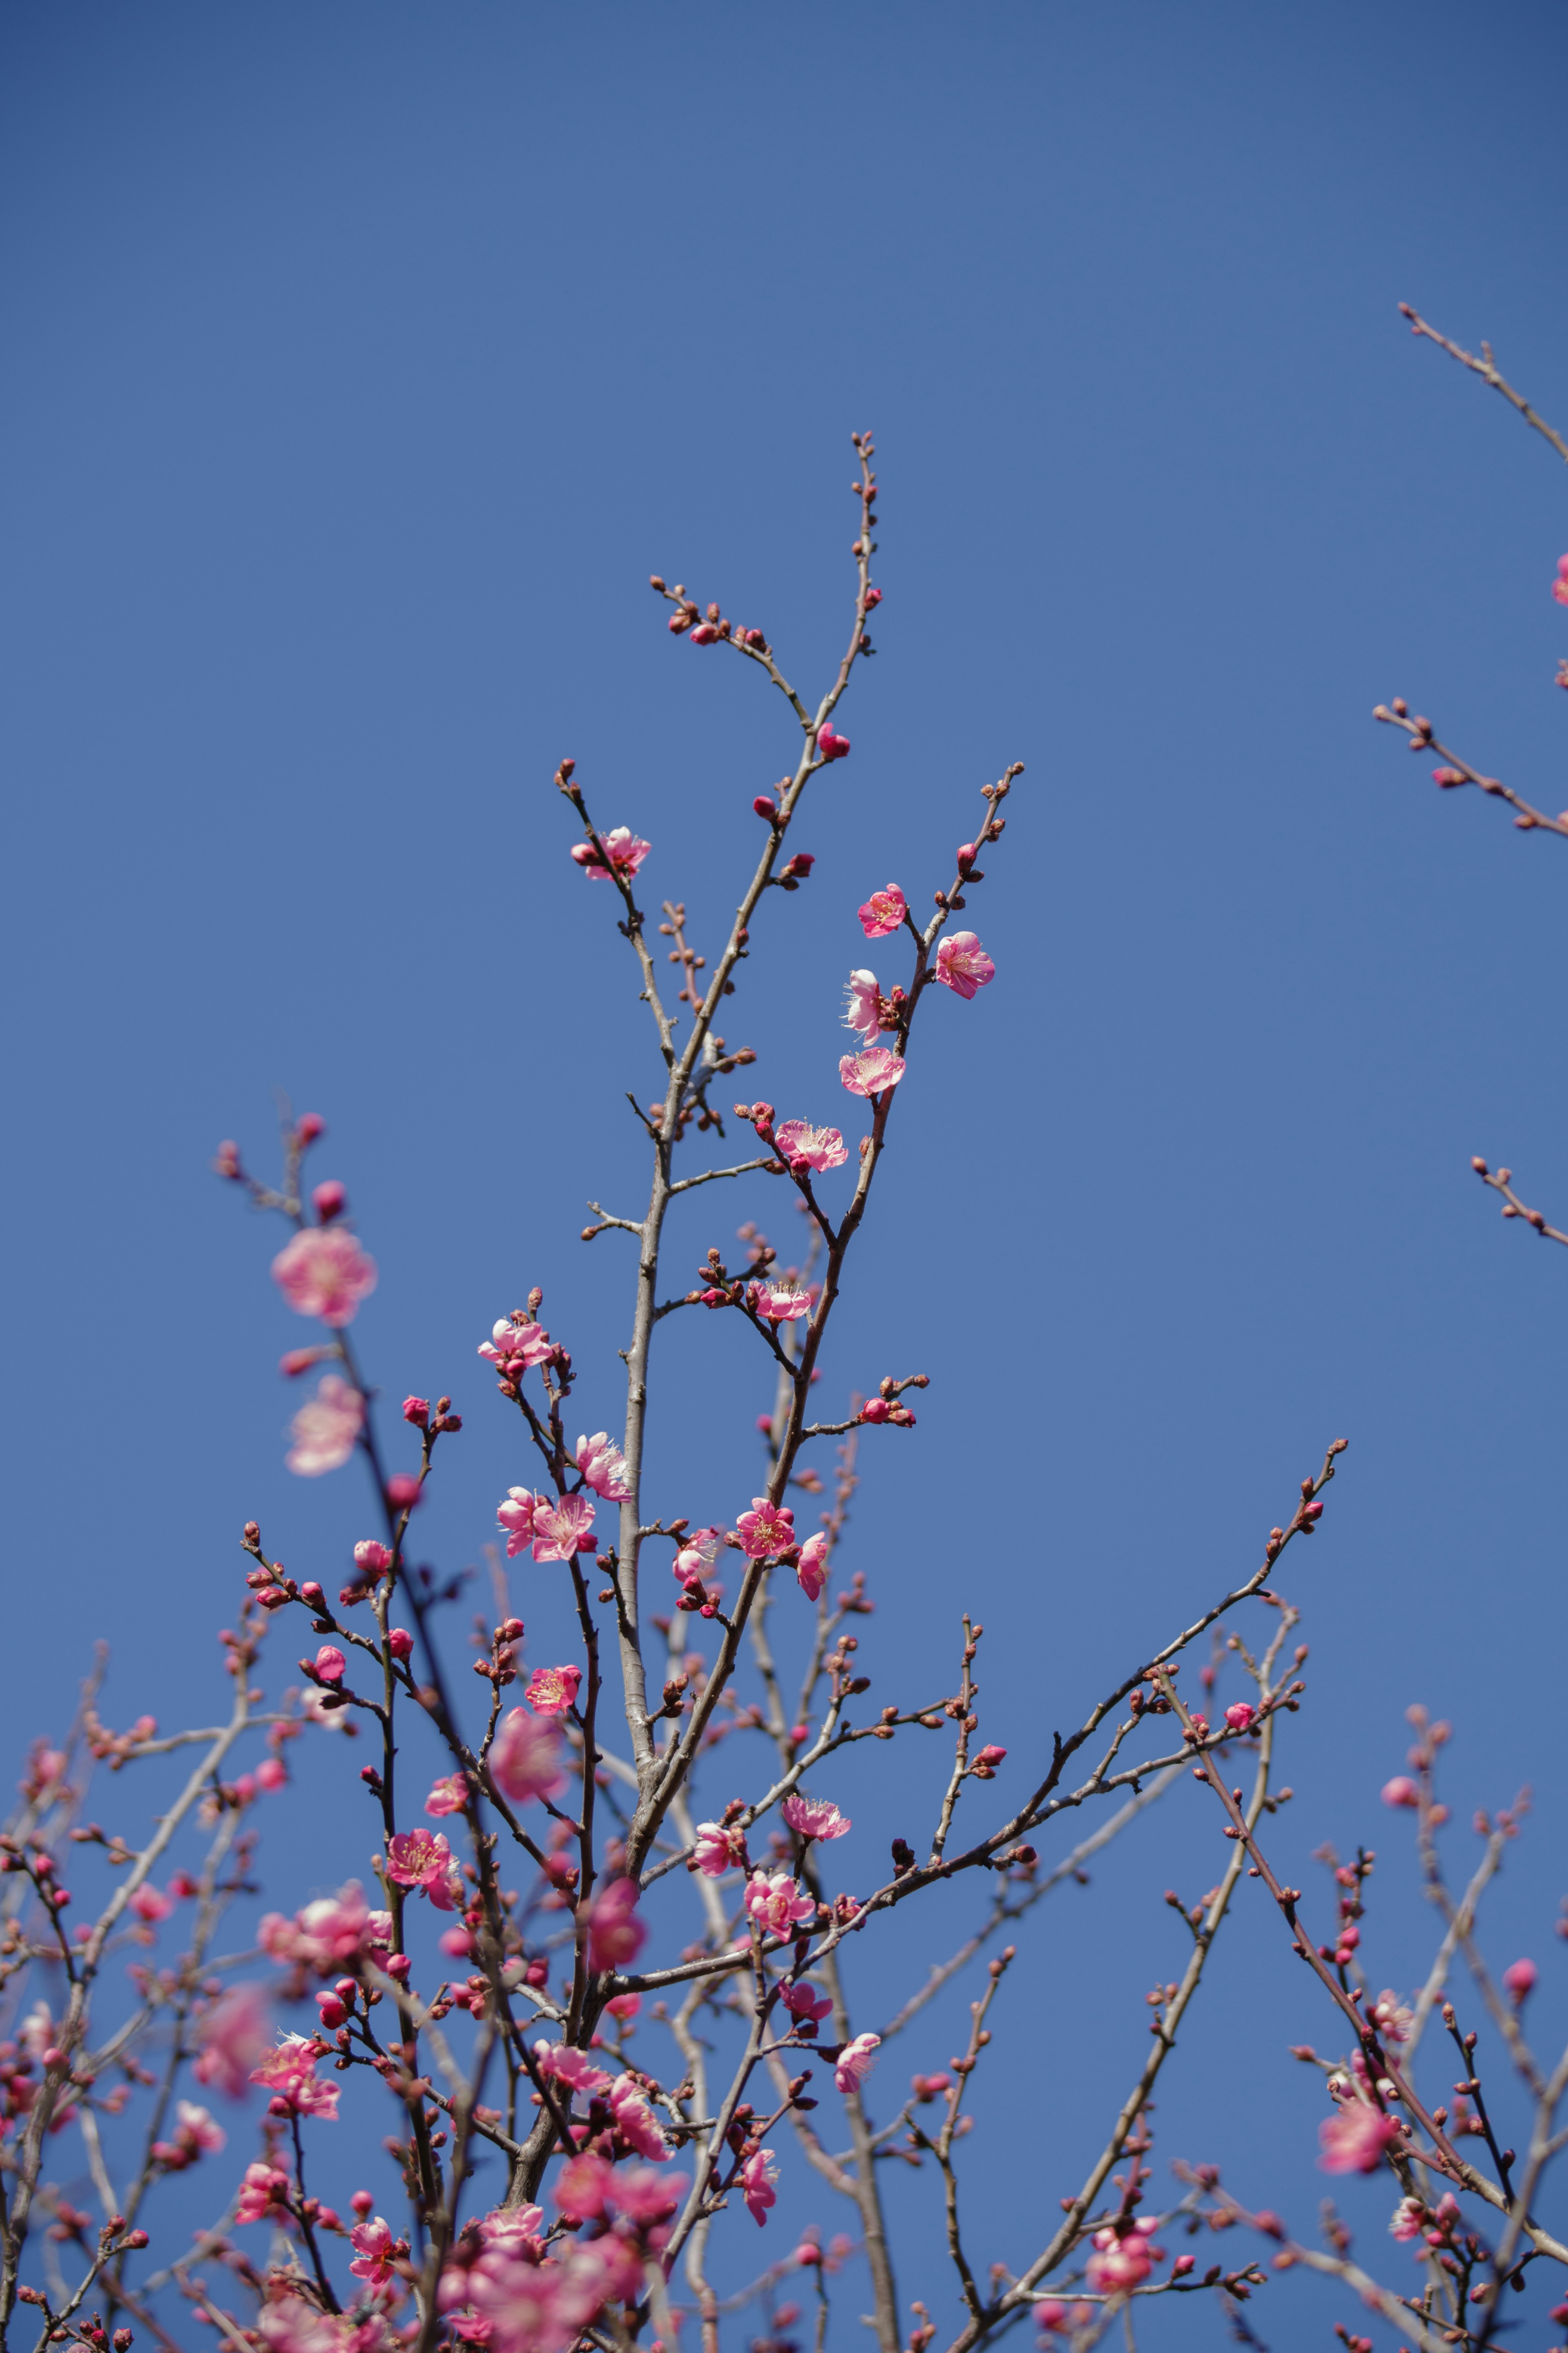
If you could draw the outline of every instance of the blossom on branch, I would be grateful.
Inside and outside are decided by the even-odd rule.
[[[570,855],[591,879],[608,879],[612,873],[627,881],[636,874],[651,849],[650,843],[635,836],[627,827],[622,826],[600,836],[605,858],[592,840],[572,845]]]
[[[772,2149],[759,2148],[742,2166],[740,2178],[746,2209],[759,2226],[765,2226],[768,2211],[776,2202],[777,2170]]]
[[[541,1668],[532,1672],[525,1694],[527,1704],[538,1715],[548,1716],[563,1714],[574,1704],[582,1679],[581,1670],[572,1663],[563,1666]]]
[[[563,1496],[555,1505],[538,1501],[532,1515],[532,1557],[536,1563],[572,1560],[578,1552],[595,1549],[589,1534],[595,1518],[595,1507],[585,1495],[580,1493]]]
[[[816,1899],[800,1889],[795,1877],[783,1871],[771,1874],[757,1867],[747,1883],[743,1899],[746,1915],[763,1935],[788,1936],[799,1923],[816,1920]]]
[[[351,1458],[363,1428],[365,1409],[362,1395],[354,1386],[337,1374],[324,1375],[314,1396],[299,1409],[289,1426],[292,1443],[286,1458],[286,1467],[299,1476],[315,1477],[341,1467]]]
[[[270,2057],[250,2073],[250,2080],[271,2092],[276,2111],[331,2121],[338,2120],[339,2086],[318,2083],[314,2074],[320,2053],[314,2039],[291,2034],[282,2039]]]
[[[805,1167],[819,1173],[843,1166],[848,1155],[841,1132],[836,1128],[814,1128],[800,1119],[783,1122],[775,1131],[773,1141],[778,1151],[791,1168]]]
[[[490,1752],[489,1769],[498,1789],[515,1805],[551,1798],[564,1781],[559,1728],[553,1721],[518,1706],[508,1712]]]
[[[269,2045],[270,2027],[267,2001],[259,1986],[240,1983],[225,1994],[201,2017],[195,2031],[197,2052],[193,2071],[198,2083],[215,2086],[231,2099],[244,2098],[254,2067],[259,2063]]]
[[[621,1968],[637,1957],[647,1939],[647,1926],[636,1915],[640,1892],[636,1881],[626,1876],[610,1880],[595,1897],[589,1913],[588,1934],[589,1966],[595,1973]]]
[[[1320,2169],[1331,2173],[1370,2173],[1377,2169],[1390,2146],[1400,2138],[1400,2126],[1394,2118],[1359,2100],[1352,2100],[1320,2125]]]
[[[461,1883],[447,1836],[422,1828],[391,1836],[387,1843],[387,1874],[396,1883],[424,1893],[438,1911],[453,1911],[461,1898]]]
[[[826,1576],[830,1546],[826,1534],[819,1532],[812,1535],[802,1547],[796,1567],[797,1580],[809,1599],[815,1602],[819,1599]]]
[[[377,1286],[377,1266],[349,1230],[335,1225],[300,1229],[274,1260],[271,1271],[289,1306],[299,1314],[313,1316],[333,1327],[343,1327],[354,1318],[361,1301]]]
[[[858,914],[865,935],[869,938],[885,936],[898,930],[903,923],[908,911],[905,897],[899,886],[890,884],[884,889],[873,892],[868,902],[858,908]]]
[[[718,1878],[744,1860],[744,1832],[710,1821],[698,1825],[692,1853],[692,1864],[703,1876]]]
[[[267,2220],[287,2227],[291,2221],[287,2203],[289,2189],[289,2178],[282,2170],[255,2162],[245,2169],[235,2215],[237,2225]]]
[[[988,984],[994,976],[995,965],[973,932],[963,931],[943,935],[937,944],[935,978],[965,999],[972,999],[979,987]]]
[[[424,1810],[426,1814],[438,1819],[466,1810],[469,1799],[466,1777],[460,1771],[437,1779],[425,1801]]]
[[[882,2038],[873,2033],[861,2033],[844,2045],[838,2054],[835,2066],[836,2087],[843,2094],[858,2090],[864,2082],[874,2063],[873,2055]]]
[[[605,1500],[618,1502],[629,1499],[630,1490],[624,1455],[619,1448],[609,1440],[607,1433],[602,1430],[591,1437],[579,1436],[574,1461],[586,1485]]]
[[[875,975],[868,969],[851,970],[846,987],[845,1026],[862,1033],[865,1045],[872,1045],[881,1032],[881,999]]]
[[[792,1507],[774,1504],[764,1496],[754,1497],[752,1509],[737,1517],[737,1532],[741,1548],[749,1559],[772,1561],[792,1547],[795,1542]]]
[[[905,1073],[906,1064],[903,1059],[886,1048],[873,1047],[857,1054],[841,1057],[839,1063],[841,1082],[847,1091],[858,1096],[874,1097],[895,1086]]]
[[[798,1792],[794,1792],[784,1800],[781,1810],[784,1820],[804,1839],[828,1841],[844,1836],[853,1827],[850,1819],[842,1815],[836,1804],[824,1800],[814,1800]]]
[[[527,1370],[551,1356],[554,1345],[545,1327],[525,1315],[499,1320],[493,1326],[491,1341],[479,1344],[477,1353],[501,1370],[509,1378],[517,1379]]]
[[[812,1293],[791,1283],[752,1285],[750,1293],[755,1314],[762,1319],[775,1324],[793,1322],[808,1317],[812,1308]]]

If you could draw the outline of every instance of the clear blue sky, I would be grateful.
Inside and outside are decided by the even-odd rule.
[[[321,1173],[342,1176],[383,1271],[360,1325],[370,1364],[395,1393],[448,1388],[470,1417],[425,1533],[449,1565],[475,1559],[500,1488],[523,1474],[473,1347],[537,1280],[585,1371],[586,1428],[615,1427],[627,1257],[575,1242],[586,1196],[633,1208],[642,1178],[620,1091],[658,1092],[609,910],[568,864],[551,769],[572,753],[600,807],[653,839],[649,899],[685,897],[702,937],[750,858],[753,792],[794,756],[760,681],[669,641],[645,584],[651,568],[764,623],[814,685],[843,634],[852,427],[875,427],[885,489],[871,670],[804,844],[818,852],[728,1033],[762,1054],[755,1083],[782,1105],[829,1071],[865,891],[896,875],[923,893],[1016,757],[1028,765],[977,908],[997,984],[937,1008],[828,1381],[933,1375],[914,1438],[871,1451],[855,1542],[880,1601],[869,1649],[879,1697],[943,1678],[963,1606],[987,1620],[986,1734],[1021,1757],[1251,1563],[1332,1437],[1352,1441],[1316,1548],[1286,1579],[1309,1608],[1312,1688],[1286,1758],[1285,1866],[1325,1839],[1377,1841],[1382,1979],[1417,1975],[1430,1924],[1376,1803],[1412,1699],[1453,1715],[1459,1820],[1537,1785],[1531,1853],[1499,1897],[1498,1959],[1529,1949],[1562,2010],[1563,1303],[1568,1261],[1505,1229],[1466,1165],[1475,1150],[1568,1212],[1558,1025],[1568,850],[1520,837],[1478,795],[1439,797],[1371,706],[1398,691],[1546,807],[1568,712],[1551,681],[1568,621],[1547,595],[1568,541],[1563,469],[1493,397],[1397,319],[1402,297],[1462,340],[1489,337],[1549,415],[1567,418],[1560,11],[1542,5],[799,5],[719,12],[340,1],[330,9],[17,1],[0,26],[9,1143],[8,1647],[13,1750],[67,1708],[91,1637],[112,1646],[109,1714],[211,1707],[253,1512],[291,1564],[331,1572],[364,1515],[347,1472],[312,1486],[284,1472],[276,1365],[299,1336],[265,1270],[275,1242],[206,1172],[220,1134],[262,1156],[270,1089],[331,1125]],[[1218,1873],[1216,1829],[1190,1793],[1036,1929],[1010,1987],[1022,2112],[989,2091],[975,2177],[990,2175],[982,2257],[1021,2264],[1137,2063],[1142,1993],[1175,1968],[1171,1880],[1196,1893]],[[1161,2103],[1159,2154],[1223,2158],[1239,2189],[1310,2225],[1317,2097],[1285,2043],[1331,2037],[1271,1922],[1249,1903]],[[657,1508],[731,1514],[750,1492],[752,1375],[714,1320],[670,1334]],[[934,2189],[903,2185],[900,2286],[950,2300],[928,2237]],[[303,1792],[270,1818],[334,1878],[337,1851]],[[777,1196],[692,1213],[679,1262]],[[886,2091],[946,2059],[952,2020],[890,2061]],[[1210,2344],[1215,2316],[1175,2309],[1163,2341]],[[868,1859],[901,1824],[867,1784]]]

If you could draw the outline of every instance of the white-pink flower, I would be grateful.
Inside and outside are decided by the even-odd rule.
[[[744,1849],[743,1832],[710,1820],[698,1826],[693,1847],[692,1860],[698,1871],[709,1877],[719,1877],[742,1860]]]
[[[489,1758],[490,1772],[498,1788],[513,1803],[521,1804],[552,1796],[565,1778],[560,1759],[561,1737],[556,1721],[519,1707],[509,1712],[497,1736]]]
[[[744,1911],[764,1935],[789,1936],[797,1922],[815,1920],[816,1907],[814,1898],[801,1891],[795,1878],[783,1871],[771,1874],[757,1867],[747,1883],[744,1897]]]
[[[825,1841],[835,1840],[846,1834],[853,1827],[850,1819],[843,1816],[835,1803],[812,1799],[795,1791],[785,1799],[781,1810],[784,1820],[805,1839]]]
[[[478,1353],[513,1379],[552,1354],[552,1344],[545,1327],[525,1315],[515,1315],[495,1323],[490,1342],[479,1344]]]
[[[672,2153],[638,2084],[629,2073],[622,2073],[610,2086],[609,2100],[616,2131],[628,2147],[657,2162],[666,2161]]]
[[[557,1667],[542,1667],[532,1672],[525,1694],[528,1705],[540,1716],[554,1716],[564,1713],[574,1705],[582,1679],[581,1670],[573,1663]]]
[[[845,1025],[862,1033],[864,1043],[868,1046],[880,1035],[880,997],[875,975],[868,969],[852,969],[847,987],[847,1003]]]
[[[602,1431],[591,1437],[579,1436],[574,1461],[587,1485],[605,1500],[617,1502],[628,1499],[630,1493],[625,1459],[621,1450],[610,1440],[606,1432]]]
[[[565,2084],[574,2091],[590,2093],[608,2090],[612,2080],[608,2073],[594,2065],[585,2052],[571,2046],[554,2043],[542,2038],[532,2046],[534,2060],[541,2074]]]
[[[195,2147],[208,2153],[219,2153],[226,2147],[226,2136],[205,2106],[182,2099],[176,2103],[176,2125],[181,2137],[188,2138]]]
[[[745,2206],[759,2226],[765,2226],[769,2209],[776,2203],[775,2185],[779,2177],[772,2149],[762,2148],[753,2152],[742,2167],[741,2180]]]
[[[937,944],[935,978],[965,999],[973,998],[977,989],[993,980],[996,967],[972,931],[963,931],[943,935]]]
[[[351,1323],[363,1298],[374,1289],[378,1276],[375,1264],[348,1229],[336,1225],[300,1229],[274,1260],[271,1271],[289,1305],[296,1313],[318,1318],[334,1328]]]
[[[836,1128],[814,1128],[799,1119],[784,1122],[774,1131],[774,1146],[789,1166],[800,1163],[819,1173],[843,1166],[848,1155],[841,1132]]]
[[[612,871],[628,879],[637,872],[650,849],[650,843],[633,835],[628,828],[620,826],[599,837],[608,861],[607,865],[591,840],[573,845],[570,855],[592,879],[607,879]]]
[[[342,1467],[352,1456],[364,1423],[364,1403],[357,1388],[337,1374],[324,1375],[314,1396],[300,1406],[289,1427],[292,1443],[286,1457],[286,1466],[297,1475],[314,1477]]]
[[[796,1567],[797,1580],[809,1599],[815,1602],[819,1599],[826,1577],[830,1546],[827,1535],[820,1532],[809,1537],[802,1547]]]
[[[525,1488],[513,1487],[497,1508],[498,1527],[507,1535],[508,1557],[514,1557],[527,1550],[532,1543],[535,1514],[544,1500]]]
[[[595,1506],[584,1493],[565,1495],[556,1504],[538,1503],[532,1517],[532,1556],[535,1562],[570,1561],[580,1549],[593,1550],[592,1545],[584,1543],[595,1518]]]
[[[888,935],[900,927],[907,913],[907,901],[899,886],[890,884],[883,890],[873,892],[868,902],[857,911],[866,937],[871,938]]]
[[[860,2033],[841,2048],[835,2067],[835,2079],[837,2089],[843,2094],[858,2089],[871,2069],[874,2054],[882,2038],[873,2033]]]
[[[313,2038],[292,2035],[283,2037],[275,2050],[262,2064],[251,2071],[249,2080],[265,2087],[276,2100],[282,2100],[292,2114],[334,2121],[338,2119],[339,2086],[319,2084],[314,2076],[319,2053]]]
[[[468,1803],[468,1787],[464,1775],[458,1771],[440,1778],[435,1782],[425,1802],[424,1810],[426,1814],[439,1818],[464,1811]]]
[[[759,1317],[775,1324],[797,1321],[808,1317],[812,1307],[812,1293],[789,1283],[755,1285],[752,1288],[754,1309]]]
[[[723,1527],[716,1525],[687,1531],[673,1564],[673,1574],[683,1584],[705,1581],[712,1572],[720,1550],[724,1547],[727,1532]]]
[[[839,1064],[841,1082],[847,1092],[858,1096],[874,1097],[896,1085],[904,1074],[906,1066],[903,1059],[885,1047],[872,1047],[857,1054],[841,1057]]]

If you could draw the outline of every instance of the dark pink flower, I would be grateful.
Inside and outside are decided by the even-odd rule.
[[[333,1645],[324,1644],[319,1647],[314,1663],[316,1676],[319,1682],[334,1685],[341,1683],[346,1666],[346,1661],[342,1651]]]
[[[825,762],[830,762],[847,755],[851,748],[849,741],[834,731],[829,723],[825,723],[817,732],[817,749],[820,758]]]
[[[693,1847],[692,1860],[697,1870],[705,1876],[719,1877],[743,1860],[744,1838],[742,1831],[710,1821],[699,1824]]]
[[[783,1871],[771,1874],[758,1867],[748,1881],[743,1899],[746,1915],[764,1936],[789,1936],[798,1924],[816,1920],[816,1899],[800,1889],[795,1877]]]
[[[246,2168],[234,2221],[240,2225],[265,2220],[286,2223],[289,2219],[287,2202],[289,2188],[289,2179],[286,2173],[260,2163],[254,2163]]]
[[[775,1559],[795,1543],[792,1507],[776,1505],[763,1496],[753,1497],[752,1510],[738,1516],[737,1529],[742,1549],[748,1558],[763,1560]]]
[[[814,1800],[795,1791],[784,1800],[781,1810],[784,1820],[803,1838],[825,1842],[845,1836],[852,1826],[850,1819],[843,1816],[835,1803],[823,1800]]]
[[[796,1569],[798,1582],[809,1599],[815,1602],[819,1599],[826,1577],[830,1546],[826,1534],[817,1533],[808,1538],[801,1549]]]
[[[590,1967],[596,1972],[621,1968],[636,1958],[647,1939],[647,1926],[636,1915],[640,1892],[636,1881],[625,1876],[608,1881],[595,1898],[590,1911],[588,1944]]]
[[[942,936],[937,944],[935,978],[965,999],[973,998],[977,989],[992,981],[996,967],[972,931],[963,931]]]
[[[1538,1978],[1538,1970],[1534,1962],[1526,1957],[1515,1961],[1501,1972],[1501,1981],[1517,2005],[1521,2004],[1534,1988]]]
[[[525,1804],[552,1796],[564,1781],[559,1728],[552,1720],[519,1706],[509,1712],[496,1738],[489,1758],[490,1772],[498,1788],[514,1804]]]
[[[810,1985],[803,1981],[785,1982],[780,1989],[781,2000],[796,2021],[810,2021],[818,2023],[832,2012],[832,2001],[826,1996],[818,1996]]]
[[[883,890],[873,892],[868,902],[857,911],[865,935],[869,938],[888,935],[900,928],[907,913],[907,902],[900,887],[891,883]]]
[[[771,2148],[755,2150],[741,2168],[741,2182],[746,2209],[759,2226],[765,2226],[768,2211],[776,2202],[777,2169]]]
[[[340,1467],[351,1458],[365,1420],[363,1399],[355,1387],[337,1374],[324,1375],[314,1396],[298,1409],[290,1424],[291,1444],[285,1465],[297,1475],[315,1477]]]
[[[1096,2234],[1095,2251],[1086,2265],[1086,2282],[1094,2292],[1103,2295],[1123,2294],[1142,2284],[1152,2270],[1152,2257],[1144,2238],[1133,2232],[1120,2240],[1113,2232],[1108,2230]],[[1109,2242],[1101,2247],[1101,2239]]]
[[[479,1344],[478,1353],[505,1372],[509,1377],[515,1378],[550,1355],[553,1345],[545,1327],[523,1314],[496,1322],[490,1341]]]
[[[464,1811],[468,1802],[468,1785],[462,1772],[455,1772],[449,1776],[439,1778],[435,1782],[425,1802],[424,1810],[426,1814],[439,1818]]]
[[[297,2035],[284,2036],[269,2057],[251,2072],[249,2080],[263,2086],[293,2115],[332,2120],[338,2119],[339,2086],[318,2083],[314,2074],[319,2054],[313,2039]]]
[[[607,2159],[594,2152],[582,2152],[567,2161],[554,2181],[552,2193],[563,2214],[574,2221],[602,2220],[605,2211],[605,2195],[615,2170]],[[602,2076],[601,2082],[606,2085],[610,2079]]]
[[[1225,1722],[1233,1732],[1243,1735],[1251,1725],[1256,1718],[1256,1709],[1247,1703],[1237,1703],[1227,1707],[1225,1712]]]
[[[532,2045],[534,2063],[542,2076],[568,2086],[573,2092],[595,2093],[608,2091],[612,2079],[608,2073],[594,2065],[585,2052],[570,2045],[552,2043],[542,2038]]]
[[[337,1226],[301,1229],[275,1258],[271,1271],[291,1309],[300,1314],[316,1317],[333,1327],[342,1327],[353,1319],[361,1301],[376,1287],[377,1267],[351,1232]]]
[[[611,2085],[609,2098],[616,2132],[626,2147],[658,2163],[667,2161],[671,2153],[641,2088],[630,2074],[623,2073]]]
[[[885,1047],[872,1047],[857,1054],[841,1057],[839,1063],[841,1082],[848,1092],[864,1097],[876,1096],[896,1085],[904,1074],[906,1066],[903,1059]]]
[[[591,879],[607,879],[612,872],[627,879],[636,874],[651,848],[650,842],[634,836],[628,828],[621,826],[599,837],[608,861],[607,865],[591,840],[573,845],[570,855]]]
[[[398,1884],[426,1893],[435,1908],[447,1913],[455,1909],[460,1894],[461,1884],[447,1837],[422,1828],[394,1835],[388,1841],[387,1875]]]
[[[561,1715],[574,1704],[582,1678],[581,1670],[574,1664],[556,1667],[542,1667],[532,1672],[525,1694],[528,1704],[539,1716]]]
[[[396,2242],[390,2225],[379,2216],[374,2220],[362,2222],[350,2229],[349,2237],[356,2257],[349,2265],[351,2274],[364,2281],[369,2287],[379,2288],[391,2284],[397,2276],[392,2269],[392,2258]]]

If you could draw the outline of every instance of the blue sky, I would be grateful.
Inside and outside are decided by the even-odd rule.
[[[310,1486],[283,1470],[282,1348],[300,1335],[266,1279],[275,1240],[206,1172],[219,1136],[262,1157],[271,1089],[319,1112],[382,1281],[357,1329],[389,1389],[447,1388],[469,1417],[425,1535],[450,1566],[478,1559],[495,1497],[523,1472],[473,1348],[536,1281],[581,1366],[586,1427],[616,1426],[628,1265],[618,1237],[579,1246],[586,1197],[628,1208],[643,1180],[622,1089],[658,1092],[635,989],[549,777],[563,752],[609,821],[655,842],[647,895],[683,896],[710,945],[754,843],[753,795],[794,756],[758,680],[671,642],[645,581],[657,569],[764,624],[793,673],[817,687],[843,638],[852,590],[849,431],[875,427],[883,486],[878,652],[802,839],[818,864],[753,959],[731,1038],[757,1048],[756,1086],[821,1116],[855,906],[896,875],[912,900],[973,827],[977,788],[1013,758],[1027,764],[973,915],[999,978],[973,1006],[942,1002],[900,1106],[899,1148],[829,1356],[842,1392],[887,1370],[931,1374],[914,1437],[868,1450],[853,1550],[878,1599],[877,1693],[904,1697],[949,1670],[958,1611],[985,1619],[987,1735],[1019,1757],[1252,1561],[1336,1435],[1352,1440],[1323,1532],[1287,1587],[1314,1646],[1286,1777],[1299,1794],[1278,1835],[1299,1880],[1325,1839],[1385,1850],[1377,1971],[1414,1982],[1429,1935],[1396,1825],[1374,1803],[1403,1755],[1406,1703],[1455,1719],[1456,1816],[1534,1785],[1531,1845],[1500,1890],[1497,1958],[1535,1951],[1560,2020],[1563,1285],[1568,1263],[1507,1229],[1468,1169],[1472,1151],[1510,1161],[1529,1198],[1567,1210],[1559,842],[1522,839],[1476,794],[1439,797],[1371,706],[1401,691],[1449,740],[1552,807],[1567,617],[1547,594],[1568,530],[1560,462],[1500,403],[1402,329],[1401,298],[1473,344],[1563,418],[1560,13],[1538,5],[1258,10],[1220,5],[729,11],[27,5],[7,11],[1,132],[8,840],[10,1645],[28,1684],[7,1725],[16,1754],[67,1709],[91,1639],[111,1647],[108,1713],[208,1709],[214,1629],[238,1606],[237,1530],[255,1513],[291,1564],[337,1564],[364,1514],[349,1472]],[[1067,1894],[1011,1983],[1021,2103],[984,2097],[970,2164],[993,2174],[982,2255],[1021,2263],[1137,2058],[1145,1986],[1171,1969],[1163,1885],[1217,1873],[1215,1826],[1179,1797]],[[1306,2226],[1318,2097],[1282,2047],[1328,2035],[1275,1926],[1246,1905],[1161,2106],[1159,2153],[1223,2158]],[[719,1318],[668,1328],[656,1508],[732,1514],[764,1386]],[[923,2179],[900,2188],[900,2289],[941,2302]],[[281,1800],[276,1819],[322,1883],[344,1866],[317,1789]],[[776,1196],[694,1210],[679,1250],[777,1220]],[[868,1859],[900,1828],[866,1776]],[[1211,2342],[1212,2315],[1163,2316],[1164,2341]]]

